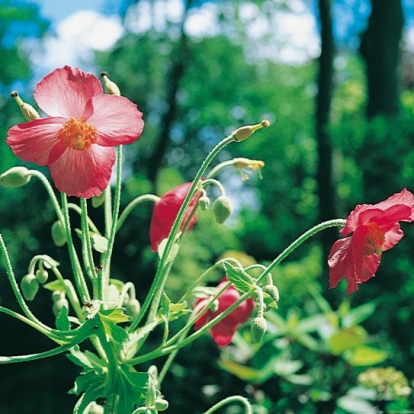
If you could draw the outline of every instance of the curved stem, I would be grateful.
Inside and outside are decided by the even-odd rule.
[[[215,412],[219,409],[226,405],[233,403],[239,403],[243,405],[245,410],[245,414],[251,414],[253,413],[252,408],[249,402],[245,397],[239,396],[232,396],[224,399],[216,404],[204,413],[205,414],[211,414]]]
[[[94,232],[98,234],[100,234],[100,232],[98,228],[95,225],[92,220],[88,217],[87,219],[89,228]],[[82,212],[81,208],[77,205],[73,203],[68,203],[68,209],[72,209],[73,210],[81,216]]]
[[[169,256],[187,209],[198,188],[199,182],[208,167],[216,155],[229,144],[235,141],[234,135],[230,135],[217,144],[208,155],[202,164],[195,177],[184,201],[179,211],[171,230],[154,279],[149,292],[139,313],[136,318],[132,321],[129,331],[133,331],[138,325],[151,305],[148,317],[148,321],[152,320],[156,314],[163,291],[159,287],[164,285],[165,281],[163,279],[165,275],[164,268],[168,262]]]
[[[161,198],[157,196],[150,194],[146,194],[138,197],[133,200],[127,205],[123,211],[120,216],[116,227],[116,231],[118,231],[122,226],[124,222],[129,215],[136,206],[144,202],[149,201],[156,202]]]

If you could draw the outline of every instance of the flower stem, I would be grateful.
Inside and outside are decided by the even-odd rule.
[[[244,408],[246,414],[251,414],[253,413],[252,408],[248,400],[245,398],[241,396],[232,396],[224,399],[216,404],[204,413],[205,414],[211,414],[215,412],[219,409],[226,405],[237,402],[243,404]]]

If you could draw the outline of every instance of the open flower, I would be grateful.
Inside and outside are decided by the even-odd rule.
[[[211,328],[211,336],[218,346],[225,346],[231,343],[232,339],[240,324],[246,322],[250,317],[254,308],[254,302],[252,298],[248,298],[239,305],[239,306],[223,319]],[[218,298],[218,306],[216,310],[208,310],[195,322],[195,329],[199,329],[233,305],[236,301],[240,299],[240,295],[233,285],[230,285]],[[225,277],[216,288],[220,291],[228,282],[228,281]],[[208,299],[202,298],[197,300],[195,306],[199,305],[204,301],[208,301]]]
[[[152,251],[156,252],[161,241],[168,237],[177,215],[190,189],[192,182],[186,182],[174,188],[162,196],[155,204],[152,215],[150,226],[150,233],[151,247]],[[191,200],[182,223],[181,229],[185,226],[187,231],[191,230],[197,222],[197,217],[194,213],[194,209],[196,208],[201,193],[199,190]]]
[[[131,143],[137,140],[142,132],[144,124],[141,113],[133,103],[124,97],[104,94],[100,80],[95,76],[76,68],[66,66],[55,70],[40,81],[35,88],[34,97],[38,105],[50,117],[38,119],[12,127],[8,134],[7,143],[18,157],[25,161],[48,167],[52,178],[58,190],[72,196],[89,198],[93,196],[99,196],[108,185],[115,160],[114,146]]]
[[[399,193],[395,194],[384,201],[373,205],[365,204],[359,205],[351,212],[341,233],[345,238],[335,242],[330,251],[328,262],[330,268],[329,283],[331,288],[336,287],[341,279],[346,277],[348,286],[347,293],[351,293],[358,290],[358,284],[365,282],[374,276],[380,263],[382,252],[391,248],[399,242],[404,235],[399,225],[400,221],[410,222],[414,221],[414,197],[412,193],[404,189]]]

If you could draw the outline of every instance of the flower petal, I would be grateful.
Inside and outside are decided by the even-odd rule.
[[[408,206],[411,210],[411,218],[410,222],[414,220],[414,212],[413,208],[414,204],[414,195],[409,191],[404,188],[400,193],[397,193],[391,196],[387,199],[381,202],[374,205],[374,207],[379,208],[383,210],[386,210],[395,206],[395,205]],[[398,219],[401,220],[403,219]]]
[[[9,129],[8,136],[6,142],[11,148],[15,155],[27,162],[33,162],[41,166],[48,164],[49,154],[58,141],[56,135],[59,130],[68,119],[57,117],[52,118],[39,119],[26,123],[16,125]]]
[[[126,98],[119,96],[106,94],[93,97],[85,109],[90,115],[87,121],[96,127],[99,133],[98,144],[105,146],[114,146],[131,143],[137,140],[141,134],[144,126],[142,118],[142,113],[138,110],[136,105]]]
[[[99,196],[108,185],[111,175],[113,166],[115,162],[115,152],[113,148],[102,147],[96,144],[87,150],[77,150],[68,148],[62,156],[49,166],[52,178],[58,190],[65,193],[70,196],[82,197],[89,198],[93,196]]]
[[[225,319],[214,325],[211,329],[211,334],[214,341],[218,346],[225,346],[231,343],[233,336],[237,330],[238,326],[237,324],[231,324],[225,323]]]
[[[87,73],[77,68],[66,66],[55,70],[45,77],[36,85],[34,97],[39,107],[46,113],[51,116],[62,116],[68,118],[81,118],[87,103],[92,97],[104,94],[100,80],[92,74]]]

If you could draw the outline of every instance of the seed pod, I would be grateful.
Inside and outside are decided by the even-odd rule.
[[[220,196],[214,201],[213,206],[213,212],[217,223],[222,224],[229,218],[233,211],[233,207],[231,201],[228,197],[224,196]]]
[[[10,188],[18,188],[23,186],[27,184],[31,179],[31,175],[30,171],[26,168],[21,166],[16,166],[18,167],[13,167],[6,171],[0,175],[0,183],[3,187]]]
[[[260,343],[263,338],[265,333],[267,329],[267,323],[265,318],[263,317],[255,317],[253,321],[251,327],[251,331],[252,341],[255,343]]]
[[[21,288],[24,298],[29,301],[32,301],[35,297],[39,289],[39,283],[35,275],[33,274],[28,274],[22,278],[21,284]]]

